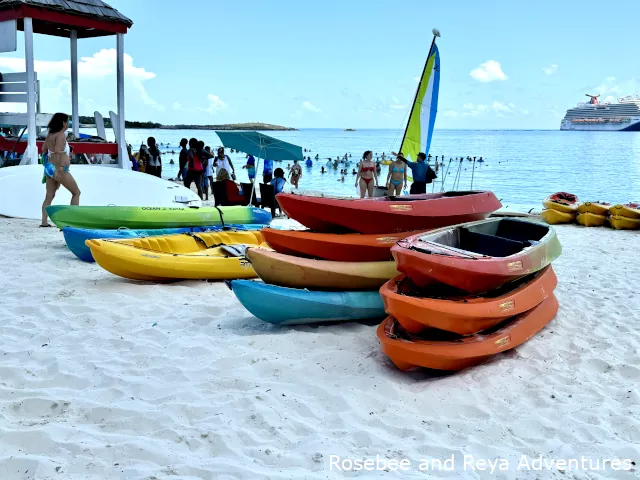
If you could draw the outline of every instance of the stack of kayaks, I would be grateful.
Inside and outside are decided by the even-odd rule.
[[[610,207],[609,210],[610,215],[609,222],[612,227],[616,229],[623,229],[634,230],[640,228],[640,204],[636,203],[629,203],[625,205],[618,204]]]
[[[610,205],[606,203],[596,202],[585,202],[578,205],[576,220],[578,224],[588,227],[602,226],[606,224]]]
[[[92,256],[101,267],[114,274],[131,280],[163,281],[181,279],[200,279],[217,280],[254,278],[256,274],[250,263],[244,257],[247,246],[257,246],[263,244],[262,236],[259,231],[230,231],[190,233],[121,239],[97,239],[85,240]]]
[[[247,257],[263,283],[234,281],[231,286],[241,303],[255,316],[271,323],[290,324],[372,319],[386,315],[378,288],[398,273],[389,248],[397,242],[411,235],[436,227],[484,218],[502,206],[492,192],[448,192],[439,194],[352,200],[289,194],[279,194],[276,199],[287,215],[310,229],[305,231],[262,229],[265,240],[273,250],[252,248],[247,251]]]
[[[556,315],[558,304],[553,292],[558,282],[550,263],[561,254],[561,246],[553,229],[543,224],[512,218],[494,218],[440,229],[406,238],[391,249],[401,274],[383,285],[380,290],[389,317],[378,327],[377,333],[384,352],[399,369],[408,370],[418,367],[450,371],[460,370],[483,362],[494,355],[522,344],[544,327]]]
[[[556,224],[573,223],[577,217],[578,197],[573,194],[565,192],[558,192],[549,196],[542,202],[545,209],[541,212],[541,216],[545,222],[552,225]]]
[[[541,217],[549,224],[577,223],[587,227],[595,227],[609,225],[615,229],[633,230],[640,229],[640,204],[636,203],[618,204],[614,205],[604,202],[588,202],[578,203],[577,196],[564,192],[558,192],[544,199],[543,204],[545,208],[541,213]]]

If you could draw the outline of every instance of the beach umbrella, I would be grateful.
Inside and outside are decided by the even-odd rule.
[[[215,131],[224,146],[230,148],[241,151],[253,156],[258,159],[256,166],[256,172],[258,172],[259,163],[259,159],[267,159],[275,161],[298,160],[300,161],[304,159],[301,147],[267,135],[254,131]],[[252,185],[252,191],[250,199],[251,204],[255,188],[255,180]]]

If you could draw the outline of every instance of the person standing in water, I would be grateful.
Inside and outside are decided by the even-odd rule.
[[[407,189],[407,171],[406,160],[400,152],[394,161],[389,165],[389,169],[387,177],[387,187],[389,196],[397,195],[401,195],[404,184],[404,189]]]
[[[302,170],[299,164],[298,165],[298,160],[294,160],[294,164],[291,168],[289,176],[290,176],[290,180],[292,185],[294,185],[297,190],[298,187],[298,182],[302,175]]]
[[[42,216],[41,227],[52,227],[49,223],[46,208],[51,205],[57,191],[60,185],[64,186],[71,194],[70,205],[79,205],[80,195],[81,193],[76,181],[70,172],[70,157],[71,151],[66,140],[66,131],[68,128],[69,118],[67,114],[61,113],[55,113],[48,125],[48,133],[45,141],[42,147],[43,157],[46,152],[47,158],[44,162],[44,166],[46,181],[46,194],[42,206]]]
[[[417,162],[411,162],[407,160],[402,156],[398,157],[412,170],[413,182],[410,189],[410,194],[422,194],[426,193],[426,185],[436,178],[436,174],[426,162],[426,153],[420,152],[417,156]],[[392,154],[396,155],[393,151]]]
[[[147,166],[146,173],[150,174],[157,177],[161,178],[162,165],[161,160],[161,156],[154,137],[149,137],[147,140],[149,156]]]
[[[356,187],[360,186],[360,198],[365,198],[366,193],[371,199],[373,196],[374,188],[378,183],[376,168],[375,164],[372,160],[372,152],[368,150],[364,152],[361,163],[360,161],[355,183]]]
[[[182,178],[186,175],[186,167],[188,158],[188,149],[186,148],[188,144],[188,140],[185,138],[181,138],[180,144],[181,150],[179,154],[179,170],[177,175],[176,180],[180,180]]]

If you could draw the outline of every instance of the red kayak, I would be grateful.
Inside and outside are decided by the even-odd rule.
[[[409,276],[413,282],[422,287],[435,283],[443,283],[473,294],[485,293],[543,269],[559,256],[562,250],[561,246],[554,230],[547,225],[514,218],[493,218],[489,219],[440,229],[401,240],[391,251],[397,262],[399,271]]]
[[[328,260],[346,262],[371,262],[392,260],[391,249],[399,240],[422,232],[417,231],[386,235],[376,234],[369,235],[357,234],[339,234],[317,233],[306,230],[281,230],[270,228],[266,228],[261,230],[264,239],[277,253]]]
[[[499,209],[502,205],[491,191],[444,192],[443,193],[360,199],[344,199],[279,193],[276,200],[287,215],[313,231],[331,233],[354,232],[366,234],[380,234],[416,230],[427,230],[486,218],[491,213]]]

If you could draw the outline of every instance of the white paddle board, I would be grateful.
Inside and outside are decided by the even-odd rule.
[[[181,185],[148,174],[112,167],[89,165],[71,165],[71,171],[81,191],[80,204],[92,206],[162,206],[166,207],[185,206],[201,206],[201,201],[197,194]],[[0,215],[22,218],[41,219],[41,207],[45,194],[45,186],[42,182],[43,165],[26,165],[0,168]],[[71,195],[64,187],[60,186],[53,201],[53,205],[70,204]]]

